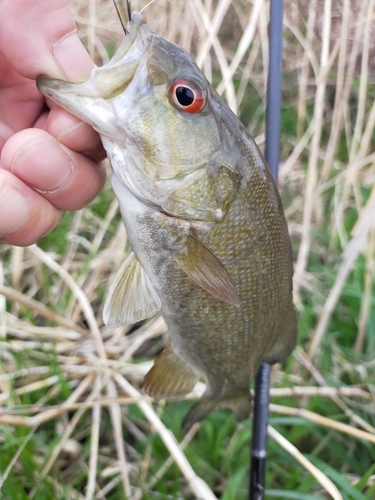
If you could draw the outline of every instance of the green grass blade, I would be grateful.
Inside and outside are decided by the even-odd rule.
[[[306,455],[308,459],[324,473],[333,481],[334,481],[340,492],[344,495],[345,493],[348,495],[343,498],[347,498],[349,500],[366,500],[366,497],[353,486],[345,476],[341,474],[331,466],[313,456]]]
[[[277,498],[280,500],[288,499],[303,500],[321,500],[319,499],[321,498],[311,494],[298,492],[296,491],[281,490],[273,489],[266,489],[265,492],[265,498]]]
[[[375,464],[373,464],[366,472],[358,482],[354,487],[360,491],[362,491],[364,490],[371,475],[374,474],[375,470]]]

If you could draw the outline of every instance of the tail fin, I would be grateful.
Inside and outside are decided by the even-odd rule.
[[[223,396],[219,398],[213,398],[205,394],[197,403],[192,406],[183,420],[182,425],[183,430],[188,431],[195,423],[200,421],[213,411],[222,408],[230,408],[235,414],[238,421],[243,420],[249,417],[251,408],[251,404],[250,393],[248,389],[244,389],[233,388],[233,391],[227,393]]]

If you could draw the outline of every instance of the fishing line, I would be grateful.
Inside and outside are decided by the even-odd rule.
[[[153,3],[157,0],[151,0],[148,4],[141,9],[139,13],[142,14],[143,11]]]
[[[116,0],[113,0],[113,3],[115,7],[116,11],[125,35],[128,35],[129,31],[127,27],[125,27],[125,26],[122,19],[121,14],[117,5]],[[131,22],[131,6],[129,0],[127,0],[126,5],[127,3],[128,22],[128,28]]]
[[[174,9],[177,10],[182,17],[185,17],[185,14],[174,4],[173,0],[167,0],[167,2],[171,4]],[[152,4],[158,0],[151,0],[147,5],[143,7],[139,13],[142,14],[143,11]]]
[[[131,11],[131,5],[130,0],[127,0],[127,8],[128,18],[128,22],[129,24],[132,20]]]

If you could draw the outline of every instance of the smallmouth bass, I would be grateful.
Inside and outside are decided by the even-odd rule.
[[[262,155],[246,130],[202,74],[185,50],[163,39],[148,29],[141,15],[134,12],[129,32],[109,63],[92,71],[90,80],[77,84],[40,76],[37,81],[39,90],[66,110],[93,126],[100,134],[113,170],[112,181],[132,250],[111,285],[104,310],[104,322],[113,328],[145,319],[160,309],[166,322],[171,340],[145,377],[143,390],[155,399],[183,397],[191,391],[202,373],[206,377],[207,387],[205,394],[189,411],[182,424],[187,429],[217,408],[230,407],[238,419],[247,418],[250,412],[249,384],[262,362],[275,363],[286,357],[295,346],[296,322],[292,299],[292,256],[287,227],[278,191]]]

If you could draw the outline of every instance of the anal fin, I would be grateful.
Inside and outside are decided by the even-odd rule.
[[[229,273],[219,259],[192,234],[186,238],[186,245],[184,250],[173,254],[174,259],[184,272],[203,289],[216,298],[231,305],[240,306],[240,300],[234,283]]]
[[[161,306],[161,302],[159,297],[146,272],[134,253],[132,251],[128,257],[122,265],[110,287],[104,308],[103,317],[104,323],[112,328],[135,323],[151,316],[157,312]]]
[[[158,356],[152,368],[145,376],[142,388],[146,394],[156,399],[171,399],[183,397],[193,389],[199,377],[199,373],[175,352],[171,343],[166,346],[162,353]]]

